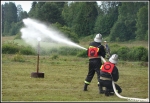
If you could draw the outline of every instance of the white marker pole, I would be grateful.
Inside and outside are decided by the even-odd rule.
[[[40,48],[40,44],[41,38],[39,37],[37,38],[38,42],[38,46],[37,55],[38,55],[37,60],[37,74],[39,71],[39,56]]]
[[[130,101],[141,102],[149,102],[149,99],[147,97],[146,99],[136,98],[126,97],[122,96],[117,92],[114,81],[112,81],[112,84],[115,94],[120,98],[126,99]],[[105,64],[106,60],[101,56],[100,57],[101,59]]]

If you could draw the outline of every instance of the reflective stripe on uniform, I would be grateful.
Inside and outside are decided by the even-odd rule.
[[[113,80],[111,78],[101,77],[100,75],[100,79],[103,80]]]
[[[90,82],[84,81],[86,84],[90,84]]]
[[[92,59],[99,58],[101,57],[89,57],[89,59]]]

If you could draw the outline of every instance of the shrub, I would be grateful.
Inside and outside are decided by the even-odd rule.
[[[51,59],[54,60],[52,59],[57,59],[58,57],[59,56],[55,54],[53,55],[52,55]]]
[[[29,46],[25,47],[21,47],[20,49],[20,53],[26,55],[35,55],[36,54],[34,50],[32,50],[34,49]]]
[[[57,48],[53,48],[49,50],[51,54],[54,53],[58,53],[58,49]]]
[[[120,59],[122,60],[137,61],[143,61],[147,62],[148,60],[148,50],[144,47],[141,46],[137,47],[132,47],[130,48],[125,46],[121,46],[121,47],[116,44],[114,45],[112,45],[111,48],[111,54],[118,54]]]
[[[77,57],[82,57],[87,58],[87,51],[81,51],[77,53]]]
[[[28,55],[32,55],[36,53],[35,52],[34,49],[29,46],[25,47],[27,46],[21,46],[16,43],[12,42],[6,42],[8,43],[4,43],[2,46],[2,53],[5,54],[15,54],[19,52],[20,52],[20,54]]]
[[[117,53],[118,54],[120,59],[124,60],[137,61],[148,61],[148,50],[146,48],[142,47],[134,47],[130,48],[126,47],[123,47],[119,48],[119,49]]]
[[[128,53],[128,60],[132,60],[130,61],[135,60],[135,55],[134,57],[135,53],[134,55],[135,51],[135,47],[134,47],[130,48],[130,49]]]
[[[58,53],[61,55],[76,55],[78,52],[79,51],[81,50],[74,48],[62,47],[60,49],[59,47]]]
[[[118,53],[118,49],[121,47],[117,44],[112,45],[110,46],[110,50],[111,56],[113,54],[117,54]]]
[[[19,52],[19,45],[18,47],[17,43],[11,42],[6,42],[8,43],[4,43],[2,46],[2,53],[5,54],[14,54],[18,52]]]
[[[58,54],[61,55],[67,55],[69,51],[67,47],[61,47],[60,49],[59,47]]]
[[[21,39],[21,33],[20,32],[16,34],[14,39]]]
[[[139,60],[144,61],[148,61],[148,50],[146,48],[139,46],[141,47],[136,47],[134,50],[134,56],[135,60],[141,61]]]
[[[120,59],[125,60],[129,59],[128,58],[128,56],[129,48],[127,47],[120,47],[118,50],[117,54],[118,54]]]
[[[22,55],[19,53],[18,53],[14,56],[13,61],[22,62],[26,61],[25,60],[23,56],[24,55]]]

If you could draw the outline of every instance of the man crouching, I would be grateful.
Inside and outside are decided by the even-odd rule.
[[[101,66],[100,71],[100,85],[101,87],[105,87],[106,88],[105,92],[105,96],[113,95],[114,93],[113,87],[112,84],[112,80],[115,82],[117,82],[119,78],[119,72],[117,67],[116,66],[116,65],[118,61],[118,55],[116,54],[114,54],[109,58],[109,62],[106,62]],[[115,86],[118,91],[119,94],[120,92],[121,94],[122,90],[119,85],[115,84]]]

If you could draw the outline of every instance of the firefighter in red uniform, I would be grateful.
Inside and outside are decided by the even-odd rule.
[[[113,54],[109,59],[109,62],[106,62],[101,66],[100,71],[100,85],[104,87],[106,87],[105,94],[106,96],[113,95],[114,93],[113,87],[112,84],[112,80],[115,82],[117,82],[119,78],[119,72],[116,66],[116,65],[118,61],[118,56],[117,54]],[[115,86],[118,91],[119,94],[120,92],[121,94],[122,90],[119,85],[115,84]]]
[[[101,56],[105,58],[106,53],[103,45],[101,45],[102,40],[102,36],[101,34],[97,34],[94,39],[94,41],[89,44],[89,48],[87,50],[87,54],[89,58],[89,64],[88,73],[85,79],[84,84],[84,89],[82,90],[87,91],[87,87],[91,82],[94,76],[95,72],[97,73],[97,77],[99,90],[99,93],[104,93],[104,90],[103,92],[102,87],[100,87],[99,83],[100,73],[99,68],[101,67],[102,63],[100,57]]]

